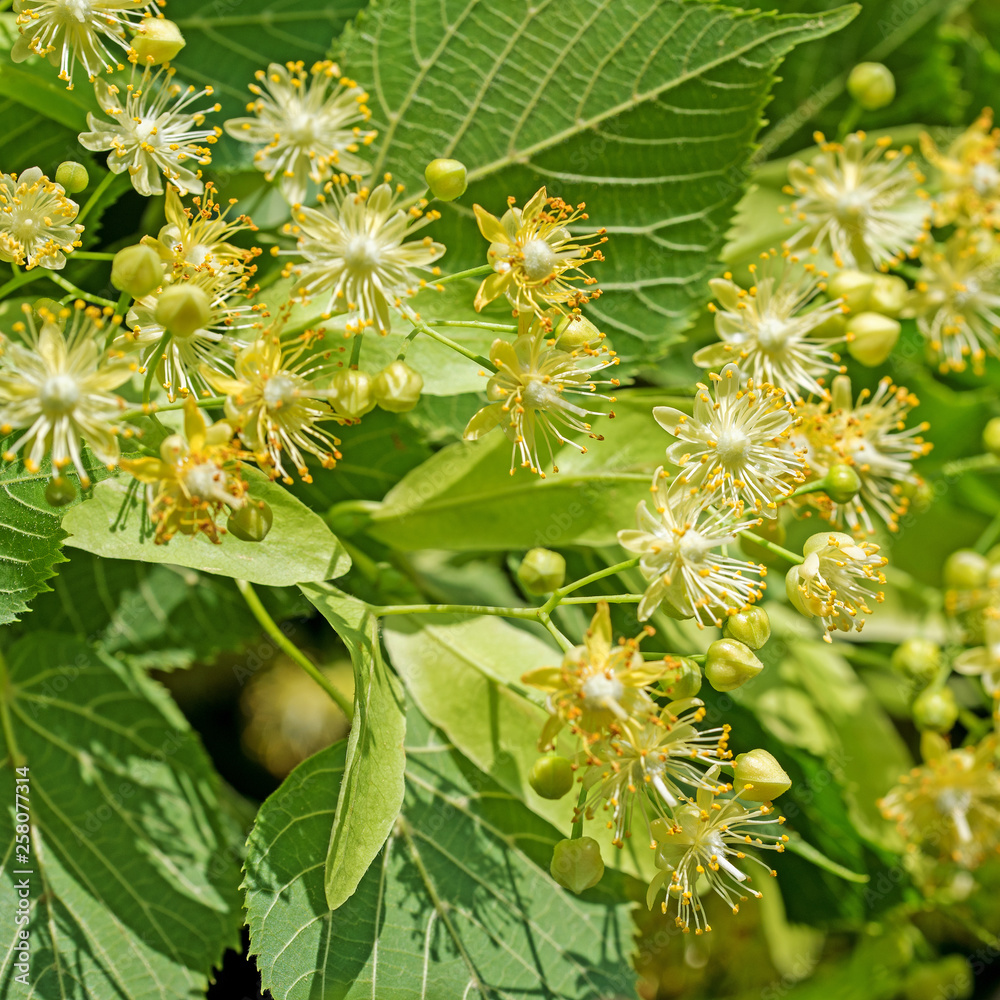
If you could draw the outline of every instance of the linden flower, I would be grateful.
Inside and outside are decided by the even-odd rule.
[[[575,208],[559,198],[548,197],[544,186],[521,208],[515,207],[513,197],[508,199],[509,208],[499,220],[477,204],[473,206],[481,233],[489,241],[488,260],[495,272],[482,282],[474,302],[477,311],[501,295],[506,295],[516,312],[542,313],[553,306],[561,312],[573,311],[599,295],[600,291],[586,292],[579,285],[592,286],[598,281],[584,272],[583,267],[591,261],[603,261],[603,253],[593,248],[607,240],[604,229],[579,237],[570,233],[570,225],[588,218],[582,203]]]
[[[682,468],[676,482],[718,494],[720,504],[742,514],[748,503],[756,513],[776,517],[776,497],[784,497],[793,492],[788,479],[802,482],[802,459],[787,443],[795,416],[780,391],[766,384],[756,386],[752,378],[743,384],[738,366],[731,364],[710,376],[715,385],[714,397],[708,386],[699,383],[691,416],[670,407],[654,407],[653,415],[659,425],[678,439],[666,452],[668,461]]]
[[[731,557],[715,551],[735,542],[738,531],[757,525],[757,520],[735,523],[730,515],[709,507],[706,495],[666,487],[666,476],[661,466],[654,474],[651,488],[655,512],[650,511],[645,501],[640,501],[636,511],[638,529],[618,531],[618,541],[626,549],[640,556],[640,568],[649,585],[636,611],[640,620],[646,620],[664,603],[680,617],[694,617],[700,626],[713,624],[721,627],[723,617],[745,609],[763,595],[764,584],[757,578],[767,573],[764,566]]]
[[[968,129],[953,141],[945,152],[941,152],[931,137],[925,133],[920,136],[921,150],[926,158],[939,172],[941,192],[934,202],[935,225],[943,227],[955,222],[965,225],[985,224],[995,226],[998,221],[997,210],[1000,203],[1000,129],[993,128],[993,111],[987,107]]]
[[[590,741],[597,739],[600,732],[610,729],[619,733],[630,727],[633,720],[640,720],[656,713],[656,707],[646,690],[671,670],[673,664],[665,660],[645,662],[638,650],[641,637],[613,645],[609,606],[606,602],[600,602],[585,637],[584,645],[574,647],[566,652],[561,666],[539,668],[523,674],[521,682],[547,692],[547,707],[550,715],[539,740],[540,751],[551,748],[560,729],[569,722],[574,733]]]
[[[105,71],[111,71],[119,62],[118,56],[112,53],[111,46],[127,52],[129,44],[125,28],[134,28],[145,14],[156,7],[148,0],[14,0],[13,6],[20,35],[12,48],[11,59],[18,64],[34,54],[46,57],[52,65],[59,67],[59,79],[67,82],[71,90],[74,67],[79,62],[91,81]]]
[[[610,815],[608,825],[614,832],[614,845],[621,847],[632,826],[633,813],[638,805],[652,840],[650,811],[657,816],[673,810],[689,797],[681,786],[718,792],[727,787],[707,778],[700,765],[707,767],[732,757],[727,745],[730,729],[728,725],[701,731],[696,728],[706,713],[701,700],[691,698],[670,703],[660,714],[651,714],[644,724],[632,726],[625,732],[605,737],[586,749],[585,760],[588,768],[581,782],[588,793],[583,812],[585,819],[594,819],[598,805]]]
[[[191,160],[200,167],[211,163],[211,151],[202,143],[214,143],[222,131],[217,127],[203,128],[206,112],[220,110],[217,103],[193,111],[191,106],[213,92],[211,86],[199,91],[172,83],[173,69],[165,66],[158,68],[146,67],[136,82],[136,67],[133,62],[124,102],[119,99],[120,87],[103,79],[95,80],[95,91],[100,108],[111,119],[110,123],[101,121],[91,112],[86,118],[91,131],[79,134],[80,145],[94,152],[111,150],[106,164],[113,173],[129,172],[132,184],[138,193],[147,196],[163,193],[162,173],[182,194],[203,192],[202,172],[185,165]]]
[[[827,372],[843,370],[838,355],[829,349],[836,341],[817,335],[816,331],[844,310],[840,300],[815,305],[826,286],[827,273],[784,250],[780,255],[774,250],[761,255],[762,266],[750,265],[755,282],[748,291],[736,284],[728,271],[722,279],[713,279],[709,284],[722,307],[708,306],[715,314],[715,328],[722,343],[704,348],[695,353],[694,360],[700,367],[715,368],[733,360],[758,383],[768,383],[787,392],[793,398],[811,394],[824,396],[823,377]]]
[[[831,641],[828,632],[861,630],[866,620],[858,614],[873,614],[867,602],[872,598],[877,603],[884,601],[884,593],[873,588],[886,582],[881,570],[889,561],[878,554],[880,546],[867,542],[858,542],[845,533],[820,533],[809,537],[803,549],[804,562],[790,569],[786,577],[786,589],[792,605],[808,618],[818,617],[826,627],[825,640]]]
[[[963,371],[970,360],[975,374],[982,374],[986,355],[1000,356],[1000,295],[997,291],[997,278],[1000,267],[1000,253],[995,248],[985,252],[964,237],[954,236],[944,245],[927,251],[921,256],[922,270],[904,315],[916,317],[917,324],[942,372]]]
[[[899,783],[878,803],[885,817],[896,822],[902,835],[910,842],[910,850],[920,850],[944,860],[950,860],[968,869],[974,869],[997,851],[1000,831],[1000,778],[996,766],[997,739],[991,735],[976,745],[948,750],[900,778]]]
[[[230,198],[227,208],[223,210],[217,203],[215,186],[210,182],[205,185],[203,196],[192,197],[193,209],[185,207],[176,188],[167,184],[165,210],[167,224],[160,229],[157,237],[144,236],[141,242],[155,249],[168,269],[243,268],[261,252],[258,248],[245,249],[228,242],[235,235],[244,231],[257,232],[257,228],[248,216],[241,214],[233,218],[226,218],[237,201]]]
[[[0,174],[0,260],[23,265],[30,269],[37,266],[55,270],[65,267],[65,255],[81,245],[78,237],[85,227],[74,222],[80,207],[67,196],[63,187],[44,176],[39,168],[33,167],[18,174]]]
[[[121,468],[147,485],[147,497],[151,519],[156,525],[155,540],[157,544],[167,543],[177,532],[188,535],[205,534],[213,543],[219,543],[220,530],[215,521],[221,511],[240,509],[245,502],[247,485],[239,476],[240,460],[244,455],[233,443],[233,428],[223,420],[208,427],[194,399],[189,397],[184,406],[184,434],[171,434],[160,445],[160,458],[121,459]]]
[[[932,446],[920,436],[930,427],[926,422],[906,429],[907,416],[920,400],[905,388],[894,385],[888,377],[882,379],[873,395],[866,389],[861,391],[856,404],[852,403],[851,382],[845,375],[834,379],[832,398],[816,408],[799,408],[802,418],[801,433],[807,444],[808,463],[816,477],[823,478],[833,465],[849,465],[857,472],[862,484],[856,498],[845,504],[828,504],[826,516],[837,524],[842,518],[853,531],[871,534],[874,530],[871,511],[892,531],[898,530],[899,518],[906,512],[909,502],[902,494],[902,486],[919,484],[921,478],[911,469],[913,461],[928,454]]]
[[[0,434],[23,431],[2,456],[10,462],[23,450],[26,469],[36,473],[46,453],[51,457],[54,477],[71,464],[85,487],[89,482],[80,447],[81,438],[101,461],[113,468],[120,454],[113,419],[125,407],[122,399],[111,392],[130,378],[137,367],[117,352],[106,353],[103,348],[110,314],[77,300],[73,308],[62,308],[58,315],[44,308],[39,310],[40,329],[29,305],[22,306],[26,323],[16,322],[12,328],[25,342],[3,341],[0,357]]]
[[[343,422],[327,402],[320,398],[325,392],[315,386],[314,376],[325,369],[320,358],[309,351],[316,336],[308,331],[285,349],[277,335],[264,336],[240,352],[235,360],[235,377],[204,367],[202,375],[214,390],[226,394],[225,413],[236,427],[244,444],[253,451],[259,464],[273,467],[272,476],[281,476],[286,483],[294,482],[283,464],[287,458],[305,482],[312,482],[303,452],[316,456],[324,468],[333,468],[340,456],[338,439],[316,425],[322,421],[337,420]]]
[[[487,386],[487,396],[492,401],[473,416],[463,433],[466,440],[475,440],[499,425],[513,445],[510,473],[519,457],[521,466],[544,478],[542,452],[543,448],[554,473],[559,471],[554,463],[557,447],[568,443],[584,454],[587,448],[566,437],[564,431],[583,433],[596,440],[603,439],[592,431],[589,417],[601,415],[605,411],[592,408],[592,400],[600,400],[602,405],[613,403],[614,398],[596,392],[599,385],[619,386],[618,379],[594,381],[595,374],[619,362],[617,356],[606,347],[584,345],[568,352],[556,347],[544,321],[523,313],[519,316],[519,333],[513,344],[498,338],[493,343],[489,356],[496,369]]]
[[[232,119],[225,123],[225,131],[235,139],[262,147],[254,153],[255,164],[269,182],[279,176],[282,192],[292,205],[305,202],[309,181],[321,186],[335,170],[355,174],[367,173],[368,167],[356,154],[361,144],[368,145],[375,139],[377,132],[363,129],[356,123],[369,121],[371,113],[366,104],[368,96],[355,82],[342,76],[336,63],[327,60],[314,63],[307,73],[303,62],[271,63],[266,71],[257,71],[255,75],[260,85],[251,84],[249,88],[258,98],[246,107],[255,116]]]
[[[403,298],[415,294],[424,282],[414,272],[427,270],[445,251],[445,247],[428,237],[412,240],[407,239],[441,215],[435,211],[423,212],[426,201],[406,209],[400,201],[402,185],[393,189],[388,180],[371,190],[360,185],[360,177],[353,177],[357,189],[350,189],[348,176],[337,174],[318,208],[297,207],[284,231],[298,239],[298,253],[306,262],[286,270],[285,275],[295,274],[298,279],[297,293],[304,296],[326,296],[326,314],[347,311],[354,316],[345,329],[356,334],[371,326],[384,335],[391,329],[390,306],[403,310]]]
[[[699,886],[702,880],[737,913],[740,905],[750,895],[760,899],[762,893],[748,885],[753,879],[736,862],[751,861],[773,877],[777,873],[758,858],[747,853],[747,848],[766,849],[783,853],[788,836],[772,831],[775,824],[784,824],[784,817],[773,815],[773,807],[766,803],[749,809],[739,801],[739,794],[719,802],[707,788],[699,788],[696,802],[676,809],[674,821],[654,820],[653,832],[656,842],[656,866],[662,870],[652,879],[647,891],[647,904],[649,908],[665,886],[667,895],[660,905],[665,915],[674,904],[676,925],[687,932],[694,926],[696,935],[712,930],[705,917]]]
[[[899,151],[888,149],[892,139],[881,137],[866,154],[864,150],[865,133],[860,132],[847,136],[842,144],[827,142],[820,132],[815,137],[822,151],[807,165],[797,160],[790,162],[788,194],[797,195],[787,224],[801,223],[801,227],[788,243],[790,247],[800,244],[830,247],[837,262],[862,269],[877,267],[884,270],[910,256],[915,256],[929,226],[930,207],[918,188],[923,179],[909,158],[909,146]]]

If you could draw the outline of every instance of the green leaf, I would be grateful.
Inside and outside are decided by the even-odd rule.
[[[145,1000],[201,997],[225,948],[237,946],[241,916],[238,892],[237,850],[228,841],[218,781],[198,739],[162,687],[72,637],[34,633],[8,650],[9,674],[3,685],[3,738],[6,757],[0,769],[4,807],[0,812],[0,920],[3,930],[0,982],[14,995],[17,882],[28,880],[31,954],[28,995],[73,1000]],[[15,765],[30,768],[27,797],[31,831],[29,857],[19,861],[15,837]]]
[[[67,533],[61,527],[66,508],[52,508],[45,499],[45,489],[51,475],[51,464],[46,460],[37,472],[29,472],[21,461],[0,464],[0,625],[16,621],[19,615],[28,610],[28,603],[36,594],[49,589],[46,581],[56,573],[55,566],[66,559],[60,550]],[[93,483],[108,477],[108,470],[88,452],[84,452],[84,465]],[[0,455],[16,441],[16,436],[0,439]],[[79,486],[76,473],[67,472],[66,477]]]
[[[406,795],[402,817],[353,897],[335,913],[328,910],[323,896],[321,859],[346,755],[343,743],[328,749],[301,764],[262,808],[250,837],[245,882],[252,951],[257,957],[263,985],[278,1000],[377,998],[383,1000],[474,998],[516,1000],[532,995],[557,1000],[635,997],[635,975],[631,968],[632,930],[624,897],[628,883],[608,872],[600,885],[577,898],[558,886],[547,873],[551,850],[561,835],[465,761],[411,708],[409,714]]]
[[[166,545],[155,545],[142,493],[134,489],[136,483],[128,477],[110,479],[95,489],[93,498],[71,511],[63,525],[71,536],[65,544],[105,557],[172,564],[273,586],[286,586],[306,581],[321,581],[345,574],[350,566],[350,558],[323,520],[283,488],[255,470],[246,469],[252,497],[269,503],[275,517],[272,529],[261,543],[245,542],[228,533],[218,545],[201,536],[176,536]]]
[[[355,709],[346,750],[345,768],[327,851],[325,874],[325,894],[329,909],[337,909],[354,894],[361,880],[387,839],[398,816],[404,792],[406,718],[400,686],[382,658],[377,621],[360,601],[330,586],[302,586],[303,593],[321,612],[347,646],[355,673]]]
[[[651,409],[664,400],[661,395],[640,390],[618,392],[614,419],[598,419],[594,428],[605,440],[589,442],[586,455],[567,445],[556,455],[559,472],[542,479],[521,469],[509,475],[511,444],[498,430],[478,442],[462,442],[446,447],[401,480],[380,503],[369,508],[371,535],[397,549],[437,548],[457,550],[497,550],[573,544],[590,545],[614,544],[617,530],[633,526],[636,503],[647,495],[652,471],[664,461],[664,450],[670,439],[652,419]]]
[[[388,171],[403,182],[423,188],[422,169],[434,157],[456,157],[469,167],[470,188],[459,206],[448,206],[437,234],[449,248],[449,270],[485,261],[486,249],[468,210],[475,201],[499,215],[511,194],[522,202],[543,184],[572,203],[587,202],[591,225],[608,228],[607,262],[594,268],[606,293],[590,310],[599,322],[629,335],[615,339],[620,351],[652,361],[685,329],[693,309],[701,302],[732,210],[745,185],[745,171],[778,60],[797,44],[835,32],[855,17],[856,4],[814,17],[737,12],[718,5],[668,0],[533,2],[529,0],[405,0],[377,5],[344,36],[344,65],[372,94],[373,123],[379,130],[373,175]]]

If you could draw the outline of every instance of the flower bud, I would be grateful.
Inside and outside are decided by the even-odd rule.
[[[813,328],[810,335],[816,338],[839,341],[844,340],[847,327],[847,319],[842,313],[834,313],[817,326]]]
[[[211,316],[211,302],[207,293],[200,287],[186,281],[166,288],[158,298],[155,311],[156,322],[160,324],[175,337],[185,339],[208,324]]]
[[[465,165],[458,160],[442,158],[438,158],[430,162],[425,169],[425,179],[432,194],[441,201],[452,201],[464,194],[467,187],[467,173]]]
[[[550,593],[559,588],[564,583],[566,566],[564,557],[559,553],[543,548],[534,548],[527,553],[517,569],[517,577],[524,589],[529,593],[539,595]]]
[[[231,513],[227,521],[227,530],[236,537],[246,542],[259,542],[264,540],[271,528],[273,521],[273,512],[269,505],[263,501],[248,500],[239,508]]]
[[[700,666],[689,658],[680,658],[674,671],[661,681],[661,688],[674,700],[680,700],[696,696],[701,689],[703,677]]]
[[[844,464],[836,464],[829,469],[822,482],[824,491],[833,502],[839,504],[847,504],[855,498],[862,485],[861,480],[854,467]]]
[[[886,274],[876,274],[868,309],[886,316],[897,317],[904,307],[909,296],[909,289],[905,281],[898,276]]]
[[[826,293],[831,300],[842,298],[853,314],[868,310],[871,293],[875,282],[875,275],[853,269],[845,269],[832,275],[827,282]]]
[[[990,453],[997,457],[1000,457],[1000,417],[995,417],[988,422],[983,432],[982,439],[983,447]]]
[[[736,756],[734,771],[734,790],[740,793],[742,799],[755,802],[766,802],[778,797],[791,787],[792,781],[775,758],[765,749],[757,749]]]
[[[787,564],[783,558],[775,554],[755,541],[742,534],[738,536],[740,547],[745,554],[755,561],[770,566],[782,567]],[[754,533],[766,540],[780,546],[785,542],[787,533],[779,518],[766,520],[754,529]]]
[[[970,590],[980,588],[986,584],[990,564],[984,556],[970,549],[959,549],[952,553],[945,562],[943,573],[944,582],[947,587],[962,590]]]
[[[63,187],[67,194],[76,194],[85,190],[89,184],[89,175],[85,166],[77,161],[63,161],[57,168],[55,176],[55,182]]]
[[[583,837],[575,840],[564,839],[555,845],[550,870],[553,879],[560,885],[577,894],[597,884],[603,876],[605,867],[601,856],[599,844],[593,838]]]
[[[536,793],[545,799],[558,800],[565,796],[573,786],[573,772],[571,763],[567,758],[560,756],[543,756],[536,760],[529,774],[529,784]]]
[[[958,706],[950,687],[926,689],[918,695],[912,706],[912,714],[916,727],[921,730],[929,730],[940,733],[948,732],[954,725],[958,717]]]
[[[897,320],[879,313],[869,311],[849,318],[846,336],[848,351],[855,360],[868,367],[874,367],[883,363],[888,357],[899,338],[901,325]]]
[[[347,368],[340,371],[332,378],[329,392],[332,403],[339,414],[350,419],[358,419],[375,408],[376,402],[373,390],[373,378],[360,370]]]
[[[865,110],[877,110],[890,104],[895,96],[895,81],[892,73],[883,63],[865,62],[856,65],[852,70],[847,80],[847,89],[852,98]]]
[[[704,670],[705,677],[714,690],[722,692],[735,690],[754,677],[763,669],[763,664],[749,647],[740,641],[726,638],[713,642],[708,649]]]
[[[138,66],[160,65],[173,59],[185,45],[185,40],[177,24],[170,20],[160,17],[145,17],[136,29],[136,33],[132,41],[132,47],[138,58]]]
[[[724,623],[723,630],[724,637],[736,640],[744,644],[753,650],[760,650],[770,638],[771,630],[768,614],[762,607],[752,606],[746,610],[729,616]]]
[[[163,267],[158,254],[150,247],[140,244],[124,248],[116,253],[112,263],[111,282],[119,291],[126,292],[134,298],[140,298],[153,292],[163,281]]]
[[[57,476],[49,481],[46,486],[44,495],[47,503],[53,507],[63,507],[73,502],[77,497],[77,490],[75,484],[67,478],[62,476]]]
[[[938,674],[941,663],[941,651],[939,645],[925,638],[916,637],[903,641],[893,652],[891,658],[892,667],[899,673],[922,687],[932,682]]]
[[[904,497],[910,501],[910,510],[914,513],[921,513],[927,510],[933,502],[935,497],[934,489],[924,478],[919,478],[914,482],[905,482],[900,485],[900,495]]]
[[[582,314],[572,313],[562,317],[555,328],[556,345],[559,349],[570,352],[584,346],[601,339],[600,332],[596,326]]]
[[[377,405],[384,410],[391,412],[405,412],[413,409],[418,403],[423,385],[422,376],[402,361],[394,360],[373,379],[372,389]]]

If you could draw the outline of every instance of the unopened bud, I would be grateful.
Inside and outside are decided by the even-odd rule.
[[[831,299],[843,299],[845,303],[850,309],[852,314],[862,312],[868,309],[870,298],[875,282],[875,276],[870,273],[863,272],[853,269],[847,269],[834,273],[827,281],[826,294]]]
[[[810,333],[811,337],[834,341],[840,341],[844,340],[847,328],[847,317],[836,311],[817,326],[812,329]]]
[[[924,638],[916,637],[903,641],[893,652],[891,658],[892,667],[898,672],[920,686],[925,686],[930,683],[937,677],[941,663],[941,652],[939,644]]]
[[[359,370],[347,368],[338,372],[332,379],[329,394],[334,407],[339,414],[350,419],[358,419],[375,408],[376,402],[373,390],[373,380],[371,376]]]
[[[989,452],[995,456],[1000,457],[1000,417],[995,417],[990,420],[984,429],[982,437],[983,447]]]
[[[405,412],[413,409],[419,401],[423,385],[423,377],[400,360],[395,360],[374,377],[372,388],[377,405],[384,410],[391,412]]]
[[[555,327],[556,345],[558,349],[570,352],[584,346],[601,339],[600,332],[596,326],[582,314],[572,313],[563,317]]]
[[[824,491],[833,503],[844,504],[851,502],[856,496],[862,485],[860,477],[854,467],[844,464],[836,464],[831,467],[822,481]]]
[[[958,717],[958,705],[950,688],[944,687],[922,691],[912,703],[912,714],[915,724],[919,730],[929,730],[940,733],[948,732],[954,725]]]
[[[570,790],[573,784],[573,771],[571,763],[567,758],[560,756],[544,756],[536,760],[529,774],[529,784],[536,793],[545,799],[556,800],[563,798]]]
[[[909,294],[909,289],[906,281],[896,275],[882,274],[876,274],[869,304],[869,310],[891,317],[897,317],[906,304]]]
[[[175,22],[161,17],[147,17],[137,26],[135,36],[132,41],[132,47],[136,54],[139,66],[160,65],[173,59],[186,44],[183,35]]]
[[[425,169],[425,179],[432,194],[441,201],[452,201],[464,194],[467,187],[467,173],[465,165],[459,161],[453,159],[439,158],[430,162]]]
[[[534,548],[527,553],[517,569],[517,578],[528,593],[539,595],[550,593],[562,586],[565,579],[566,564],[563,555],[544,548]]]
[[[673,700],[680,700],[696,696],[701,689],[703,678],[700,666],[689,658],[679,658],[675,669],[661,681],[660,686]]]
[[[846,336],[848,351],[855,360],[868,367],[874,367],[883,363],[888,357],[899,338],[901,325],[897,320],[877,312],[868,311],[849,318]]]
[[[47,503],[53,507],[63,507],[73,502],[77,497],[77,490],[75,484],[67,478],[62,476],[57,476],[49,481],[46,486],[44,495]]]
[[[172,336],[185,339],[207,326],[211,317],[211,301],[204,289],[189,282],[184,282],[167,287],[158,298],[155,311],[156,322],[162,325]]]
[[[756,749],[736,756],[735,762],[733,786],[743,799],[755,802],[766,802],[778,797],[789,789],[792,783],[790,778],[775,758],[765,749]]]
[[[605,867],[601,855],[599,844],[593,838],[583,837],[575,840],[565,839],[555,844],[550,870],[553,879],[560,885],[577,894],[597,884],[603,876]]]
[[[878,110],[890,104],[894,98],[896,90],[894,76],[884,64],[872,62],[863,62],[855,66],[848,77],[847,88],[850,95],[864,110]]]
[[[67,194],[76,194],[85,190],[89,184],[89,173],[84,165],[76,161],[63,161],[57,168],[55,176],[55,182],[63,187]]]
[[[748,646],[734,639],[721,639],[712,643],[707,652],[704,673],[709,683],[715,691],[728,692],[738,688],[761,672],[763,665]]]
[[[945,562],[943,573],[944,582],[947,587],[962,590],[971,590],[981,588],[986,584],[990,564],[984,556],[970,549],[959,549],[952,553]]]
[[[768,614],[762,607],[752,606],[746,610],[729,616],[724,623],[723,630],[724,636],[741,642],[753,650],[760,650],[770,638],[771,630]]]
[[[269,505],[263,501],[249,500],[239,508],[231,513],[227,521],[227,530],[236,537],[246,542],[259,542],[264,540],[271,528],[273,521],[273,512]]]
[[[126,292],[134,298],[140,298],[153,292],[164,280],[162,263],[157,253],[150,247],[140,244],[124,247],[115,254],[112,265],[111,282],[119,291]]]

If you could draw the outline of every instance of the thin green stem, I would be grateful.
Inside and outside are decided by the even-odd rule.
[[[0,287],[0,298],[2,298],[12,291],[37,279],[46,276],[34,270],[30,272],[21,272],[17,274]]]
[[[236,579],[236,583],[249,609],[272,641],[293,660],[322,688],[350,720],[353,715],[353,703],[331,683],[328,679],[280,629],[263,605],[251,584],[247,581]]]
[[[44,276],[72,295],[78,298],[112,308],[116,306],[115,302],[97,295],[87,292],[79,288],[60,275],[53,272],[47,272]]]
[[[496,372],[497,368],[490,360],[469,350],[460,344],[443,335],[421,322],[414,326],[417,331],[428,336],[458,353],[482,366],[492,372]]]
[[[789,499],[819,492],[825,492],[826,489],[824,480],[819,480],[802,485],[784,499]]]
[[[563,586],[555,591],[542,606],[542,610],[548,612],[564,601],[563,597],[593,582],[620,573],[639,565],[639,556],[604,568]],[[603,598],[599,596],[588,601],[570,602],[565,603],[584,603],[595,602]]]
[[[574,819],[571,834],[571,839],[576,840],[581,838],[583,834],[583,826],[585,807],[588,788],[581,786],[577,804],[574,813]]]
[[[349,368],[358,370],[363,340],[363,333],[358,333],[353,337],[351,354],[349,362]]]
[[[114,180],[115,174],[109,171],[102,179],[81,210],[75,221],[78,223],[82,223],[86,217],[95,206],[101,196],[107,189]]]
[[[574,644],[564,635],[552,621],[548,613],[538,608],[536,617],[555,639],[564,652],[572,649]]]
[[[0,653],[0,721],[8,751],[13,767],[23,766],[26,760],[19,752],[10,715],[9,705],[13,697],[12,689],[5,659],[1,650]]]
[[[154,403],[147,404],[140,408],[127,411],[118,418],[124,421],[133,421],[140,418],[150,417],[155,414],[183,409],[186,404],[186,399],[160,406]],[[209,408],[223,406],[226,396],[218,396],[216,397],[207,397],[195,400],[197,406],[201,408]]]
[[[152,381],[157,367],[171,339],[171,333],[165,330],[153,351],[150,355],[147,364],[147,369],[144,382],[142,398],[144,404],[149,404]]]
[[[992,520],[979,537],[974,546],[976,552],[984,555],[990,550],[1000,537],[1000,510]]]
[[[856,100],[852,100],[851,105],[845,113],[838,127],[838,141],[843,140],[849,133],[855,129],[862,115],[864,110]]]
[[[112,253],[91,251],[87,252],[77,250],[72,253],[72,259],[93,260],[113,260],[116,255]]]
[[[446,604],[413,604],[411,605],[393,605],[381,606],[369,605],[368,610],[377,617],[414,614],[457,614],[482,615],[533,620],[539,620],[538,613],[541,609],[535,608],[516,608],[474,605]]]
[[[421,332],[419,328],[414,328],[407,335],[400,347],[396,360],[400,361],[404,360],[408,351],[409,347],[413,341],[419,334]]]
[[[781,557],[794,564],[800,564],[804,561],[802,556],[783,548],[776,544],[767,540],[753,532],[745,530],[739,533],[744,538],[764,548],[770,552]]]
[[[474,329],[510,333],[516,333],[518,326],[511,324],[505,324],[482,321],[454,320],[444,320],[437,319],[433,320],[428,320],[427,323],[434,326],[453,327]]]
[[[642,599],[641,595],[624,594],[610,595],[601,595],[560,598],[560,606],[566,605],[583,604],[595,604],[598,602],[605,602],[612,604],[639,603]]]
[[[947,477],[954,477],[969,471],[992,471],[1000,468],[1000,458],[988,453],[979,455],[962,458],[946,464],[942,468],[942,474]]]
[[[491,273],[495,270],[492,265],[487,264],[438,278],[434,284],[442,285],[457,280],[470,277],[476,277]]]

